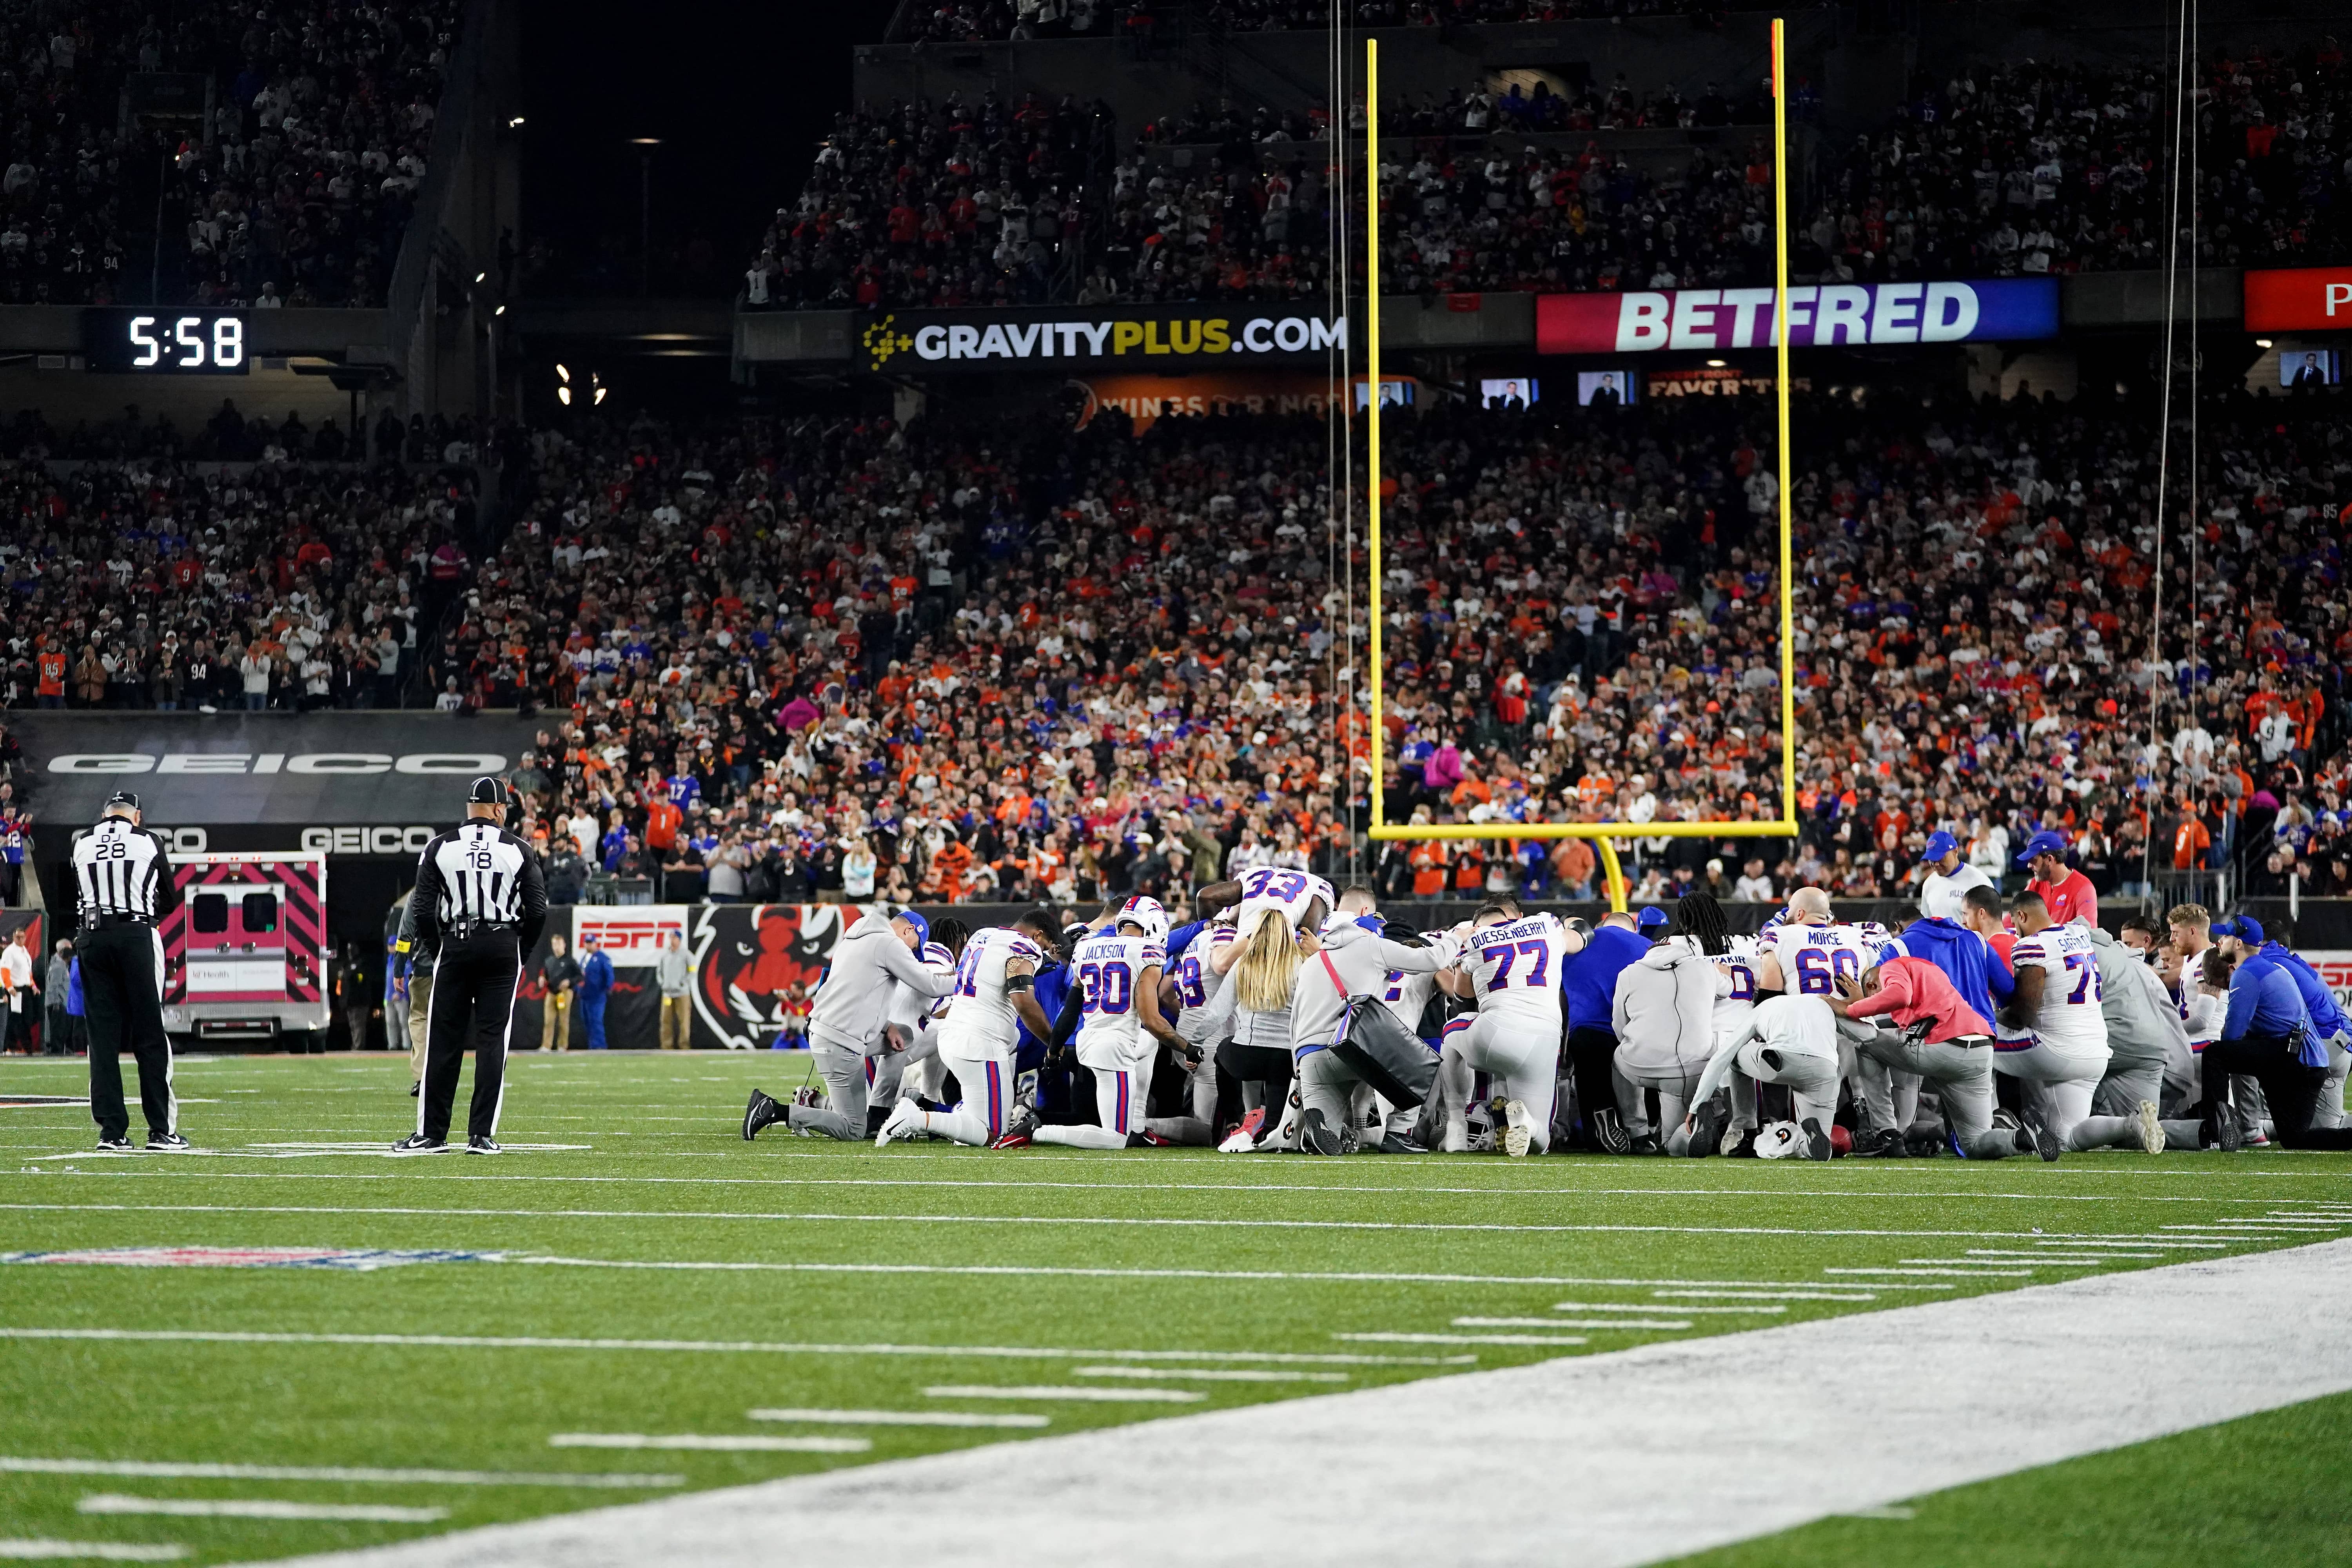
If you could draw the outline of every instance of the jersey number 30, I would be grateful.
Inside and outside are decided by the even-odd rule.
[[[1127,1014],[1132,1003],[1133,978],[1129,966],[1124,962],[1114,961],[1101,963],[1090,963],[1080,964],[1076,971],[1082,995],[1082,1012],[1115,1016]]]

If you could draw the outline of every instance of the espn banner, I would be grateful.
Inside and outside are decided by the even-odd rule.
[[[698,1048],[763,1049],[772,1046],[790,1007],[797,1005],[802,1018],[841,936],[863,911],[858,905],[703,905],[575,906],[552,911],[549,931],[570,937],[574,958],[584,954],[586,939],[593,936],[614,964],[614,984],[606,1005],[606,1036],[610,1049],[658,1047],[659,989],[653,966],[673,933],[680,937],[693,966],[690,1044]],[[544,940],[529,960],[518,997],[513,1039],[517,1048],[536,1048],[542,1030],[545,991],[540,968],[549,951]],[[573,1049],[584,1047],[584,1028],[575,1004],[572,1026]]]
[[[2059,287],[2054,278],[1970,281],[1810,285],[1790,288],[1788,305],[1790,346],[1903,345],[2055,338],[2060,327]],[[1547,354],[1597,354],[1666,351],[1722,351],[1770,347],[1776,344],[1773,289],[1759,288],[1540,295],[1537,300],[1537,352]]]
[[[1012,369],[1074,370],[1109,367],[1169,371],[1189,364],[1224,369],[1304,363],[1329,353],[1346,343],[1347,320],[1302,307],[1206,304],[1150,307],[1076,306],[1007,310],[909,310],[868,316],[861,323],[856,357],[864,371],[920,374],[987,372]]]

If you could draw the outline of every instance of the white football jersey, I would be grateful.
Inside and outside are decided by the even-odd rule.
[[[2045,928],[2030,937],[2021,937],[2011,951],[2011,969],[2039,968],[2045,973],[2042,1002],[2031,1037],[2063,1052],[2104,1057],[2108,1054],[2107,1030],[2102,1005],[2103,987],[2093,945],[2085,927],[2071,921]],[[2021,1032],[2003,1029],[2000,1037],[2010,1040],[2024,1038]]]
[[[919,995],[903,984],[893,984],[887,1018],[887,1023],[898,1026],[910,1042],[929,1024],[931,1014],[942,999]],[[918,956],[924,968],[943,978],[956,973],[956,960],[944,944],[935,942],[926,943]]]
[[[1045,959],[1041,946],[1027,934],[1010,928],[985,928],[971,934],[956,968],[949,1011],[941,1026],[940,1048],[943,1052],[974,1058],[1012,1053],[1017,1045],[1019,1022],[1005,984],[1008,963],[1021,958],[1041,966]]]
[[[1472,973],[1481,1016],[1504,1015],[1548,1023],[1556,1030],[1561,1018],[1560,964],[1568,953],[1566,929],[1553,914],[1540,913],[1474,930],[1465,939],[1460,963]]]
[[[1243,894],[1237,924],[1240,930],[1252,929],[1254,910],[1269,907],[1280,910],[1286,921],[1296,930],[1307,918],[1310,906],[1319,898],[1328,911],[1337,907],[1337,895],[1328,881],[1312,874],[1288,869],[1261,868],[1249,870],[1240,879]]]
[[[1719,990],[1713,1012],[1713,1026],[1717,1037],[1743,1027],[1755,1008],[1758,989],[1754,968],[1760,946],[1757,936],[1731,935],[1728,952],[1713,961],[1725,978],[1725,987]]]
[[[1181,1038],[1196,1047],[1219,1043],[1231,1017],[1231,1006],[1218,1005],[1232,973],[1217,973],[1210,961],[1214,952],[1235,939],[1231,927],[1217,925],[1197,934],[1167,971],[1178,996],[1177,1031]]]
[[[1081,1020],[1076,1038],[1076,1054],[1082,1066],[1107,1070],[1130,1070],[1155,1049],[1157,1042],[1140,1026],[1139,1002],[1148,972],[1166,967],[1164,945],[1159,939],[1118,934],[1112,931],[1095,933],[1079,943],[1070,963],[1071,979],[1081,994]]]
[[[1877,922],[1811,926],[1791,921],[1768,928],[1757,938],[1759,953],[1769,952],[1778,960],[1786,994],[1827,997],[1836,994],[1835,983],[1840,980],[1858,980],[1863,972],[1876,965],[1891,939]]]

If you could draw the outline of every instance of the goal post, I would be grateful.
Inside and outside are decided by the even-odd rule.
[[[1775,287],[1773,333],[1777,360],[1775,384],[1778,447],[1778,604],[1780,632],[1781,815],[1768,820],[1689,822],[1497,823],[1431,825],[1391,824],[1384,819],[1383,782],[1385,761],[1383,632],[1385,585],[1382,579],[1381,368],[1380,268],[1381,188],[1378,40],[1366,42],[1367,139],[1366,165],[1369,572],[1370,838],[1375,841],[1496,839],[1585,839],[1594,842],[1613,910],[1626,908],[1626,885],[1614,841],[1630,837],[1794,837],[1798,830],[1793,641],[1788,247],[1785,25],[1777,16],[1770,24],[1770,76],[1773,96]]]

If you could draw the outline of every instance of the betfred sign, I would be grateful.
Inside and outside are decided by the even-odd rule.
[[[2060,329],[2057,280],[2045,279],[1792,286],[1787,298],[1790,346],[1877,346],[2053,338]],[[1738,350],[1775,346],[1775,290],[1760,287],[1538,296],[1537,302],[1538,350],[1549,354]]]
[[[2243,316],[2245,327],[2249,331],[2352,330],[2352,267],[2247,271],[2243,278]]]
[[[688,931],[689,906],[681,905],[595,906],[573,906],[573,942],[575,953],[584,953],[589,939],[596,939],[615,967],[651,967],[673,933],[684,939]]]

